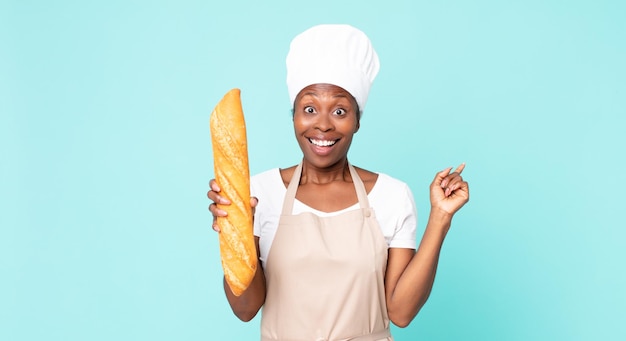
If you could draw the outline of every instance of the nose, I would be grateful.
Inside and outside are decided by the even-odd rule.
[[[322,113],[324,114],[317,115],[317,119],[315,123],[315,128],[321,130],[319,131],[325,132],[330,131],[334,129],[334,126],[330,113]]]

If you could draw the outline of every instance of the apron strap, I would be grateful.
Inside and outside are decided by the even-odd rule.
[[[353,183],[355,187],[358,200],[361,208],[365,209],[370,207],[365,187],[355,168],[349,163],[348,164]]]
[[[302,168],[302,162],[300,162],[294,171],[294,173],[287,189],[283,203],[282,215],[292,215],[293,209],[293,205],[298,186],[300,181]]]
[[[301,178],[302,168],[302,162],[300,162],[294,171],[292,178],[288,186],[283,203],[282,215],[291,215],[293,211],[293,205],[298,186]],[[362,209],[370,207],[365,187],[356,170],[349,162],[348,164],[349,170],[354,184],[359,204]]]

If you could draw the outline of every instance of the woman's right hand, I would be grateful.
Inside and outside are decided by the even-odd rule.
[[[224,205],[229,205],[230,201],[224,197],[219,194],[221,190],[215,179],[211,179],[209,184],[210,188],[209,192],[207,194],[208,198],[213,201],[208,208],[211,213],[213,217],[212,227],[216,232],[220,232],[219,226],[217,224],[217,217],[223,217],[227,216],[227,212],[223,210],[218,208],[217,204]]]
[[[217,217],[223,217],[227,216],[227,212],[219,208],[218,205],[230,205],[231,201],[221,195],[220,196],[221,189],[215,180],[216,179],[211,179],[209,184],[210,188],[207,194],[208,198],[213,201],[208,208],[211,213],[213,217],[212,227],[216,232],[220,232],[219,226],[217,224]],[[255,210],[258,200],[256,197],[251,197],[250,202],[252,210],[252,214],[254,217]]]
[[[249,287],[239,296],[234,296],[224,278],[224,290],[228,301],[235,315],[243,321],[250,321],[258,312],[264,303],[266,294],[265,279],[263,269],[259,260],[253,280]],[[217,217],[223,217],[227,216],[227,212],[219,208],[218,205],[230,205],[231,201],[221,195],[221,188],[213,178],[209,182],[210,189],[207,194],[208,198],[213,201],[208,208],[213,217],[212,229],[217,232],[221,232],[217,223]],[[256,197],[251,197],[250,200],[253,218],[258,201]],[[258,258],[259,255],[259,237],[254,236],[254,240]]]

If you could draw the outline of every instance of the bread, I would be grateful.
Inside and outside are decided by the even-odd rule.
[[[239,89],[231,89],[216,106],[210,117],[210,126],[213,151],[215,178],[221,189],[220,195],[230,200],[231,205],[217,205],[229,214],[225,217],[217,217],[217,223],[220,229],[219,237],[221,261],[226,281],[234,295],[240,296],[251,283],[257,268],[257,255],[253,233],[253,220],[250,203],[250,181],[246,131]]]

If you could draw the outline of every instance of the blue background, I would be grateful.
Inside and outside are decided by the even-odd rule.
[[[431,298],[408,329],[393,329],[396,340],[626,340],[626,290],[624,226],[626,95],[626,3],[621,1],[387,1],[375,3],[324,1],[305,3],[290,1],[257,2],[225,1],[0,1],[0,340],[258,340],[259,316],[249,323],[239,322],[230,311],[222,291],[217,235],[212,231],[206,192],[213,173],[208,119],[213,107],[230,88],[240,87],[248,126],[251,173],[295,164],[301,156],[293,137],[283,62],[292,36],[313,25],[321,23],[349,23],[368,33],[383,63],[350,153],[353,164],[401,178],[412,187],[418,207],[420,235],[429,212],[428,186],[436,171],[467,161],[465,177],[470,183],[471,200],[455,218],[442,252],[438,275]]]

